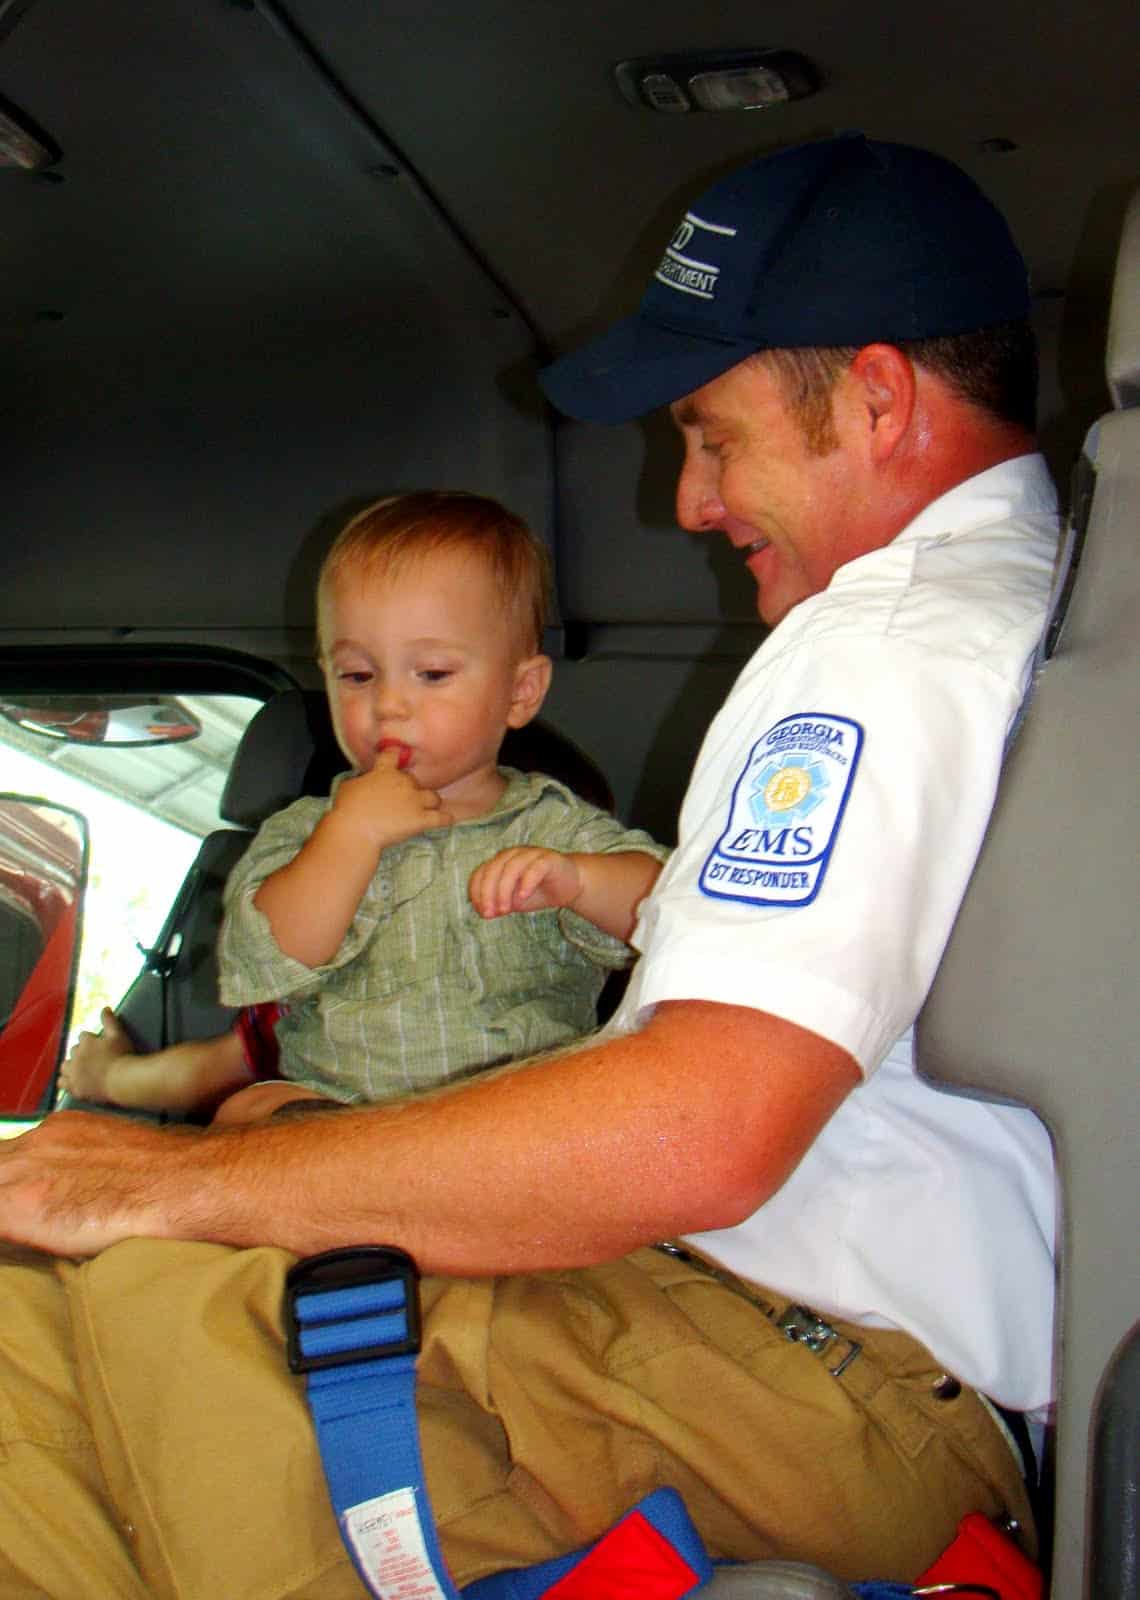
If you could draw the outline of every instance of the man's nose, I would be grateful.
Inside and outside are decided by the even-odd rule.
[[[688,531],[697,533],[714,531],[719,528],[725,513],[725,508],[711,475],[694,462],[687,459],[681,469],[676,492],[676,516],[678,524]]]

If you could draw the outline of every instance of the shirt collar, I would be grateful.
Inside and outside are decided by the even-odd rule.
[[[896,547],[921,541],[936,533],[941,537],[952,537],[976,528],[1027,517],[1056,519],[1057,513],[1057,494],[1043,457],[1036,451],[1001,462],[959,483],[926,506],[889,544]]]

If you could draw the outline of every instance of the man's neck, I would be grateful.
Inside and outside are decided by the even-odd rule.
[[[1039,448],[1034,434],[1023,426],[984,416],[976,408],[958,401],[947,408],[936,424],[915,440],[915,448],[901,452],[892,464],[887,491],[894,528],[891,538],[903,530],[925,507],[966,481],[1002,463],[1034,452]]]

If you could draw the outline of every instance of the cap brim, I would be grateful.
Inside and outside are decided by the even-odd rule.
[[[671,330],[635,316],[618,323],[590,343],[549,365],[538,376],[548,398],[557,409],[578,420],[615,424],[638,417],[690,394],[753,353],[759,346],[745,341],[714,341]]]

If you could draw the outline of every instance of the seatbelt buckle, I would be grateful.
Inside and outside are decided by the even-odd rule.
[[[287,1359],[291,1372],[303,1374],[356,1363],[419,1353],[422,1334],[419,1294],[419,1273],[411,1256],[395,1246],[356,1246],[327,1251],[298,1261],[286,1274],[284,1308]]]

